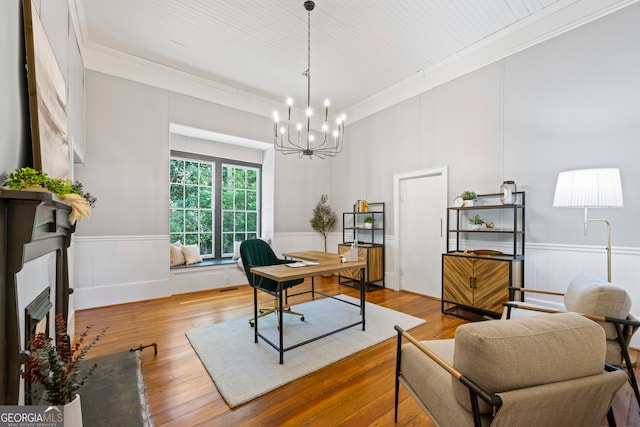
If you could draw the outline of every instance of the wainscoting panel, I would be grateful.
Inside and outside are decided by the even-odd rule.
[[[169,236],[101,236],[89,237],[74,237],[75,252],[75,279],[72,285],[75,290],[74,297],[75,308],[80,309],[110,305],[169,296],[170,292],[169,279]]]

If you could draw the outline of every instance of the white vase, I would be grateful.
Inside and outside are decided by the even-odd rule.
[[[82,415],[80,395],[76,395],[73,401],[69,403],[64,405],[64,410],[63,414],[64,418],[64,427],[83,427]]]

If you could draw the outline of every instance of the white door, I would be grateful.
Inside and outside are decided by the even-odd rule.
[[[399,239],[400,289],[406,290],[437,298],[441,298],[441,255],[445,249],[446,205],[447,184],[446,170],[437,169],[432,173],[414,176],[409,176],[399,181]]]

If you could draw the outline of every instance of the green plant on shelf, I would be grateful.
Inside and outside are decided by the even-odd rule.
[[[459,196],[464,200],[474,200],[477,198],[477,194],[473,191],[465,190],[467,191],[463,191],[463,193]]]
[[[469,218],[469,223],[473,225],[481,225],[485,223],[485,221],[477,214]]]

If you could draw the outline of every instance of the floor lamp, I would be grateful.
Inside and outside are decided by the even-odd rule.
[[[603,168],[601,169],[586,169],[561,172],[558,177],[553,203],[554,207],[584,208],[584,234],[587,235],[587,222],[604,222],[607,226],[607,280],[611,283],[611,237],[609,220],[588,218],[588,208],[614,208],[623,206],[623,198],[619,168]]]

